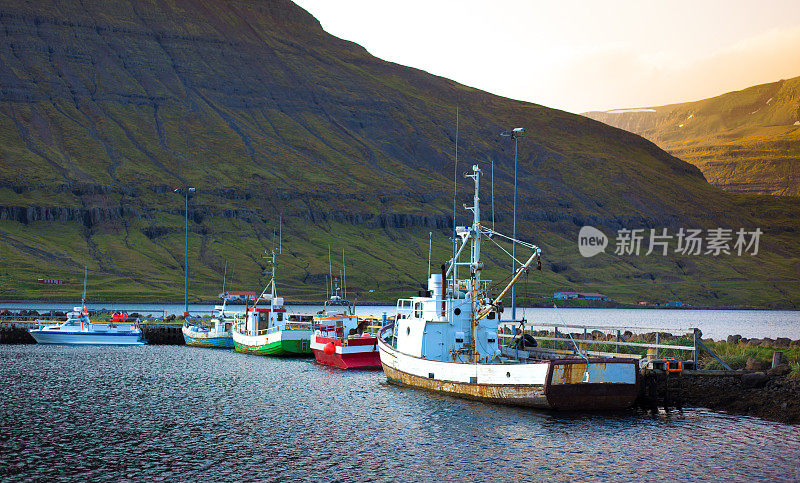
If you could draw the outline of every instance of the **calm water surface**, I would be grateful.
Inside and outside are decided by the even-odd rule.
[[[557,324],[608,326],[623,326],[666,329],[676,334],[689,328],[700,328],[706,338],[723,339],[732,334],[738,334],[748,338],[787,337],[795,340],[800,339],[800,311],[733,310],[641,309],[517,308],[517,318],[525,317],[529,322]],[[183,314],[184,304],[177,304],[91,303],[86,306],[91,309],[113,309],[155,316],[167,314]],[[0,308],[46,310],[68,310],[71,304],[44,302],[0,304]],[[395,306],[357,306],[358,315],[372,315],[380,317],[384,312],[391,316],[396,312]],[[297,305],[287,307],[293,313],[314,313],[321,309],[321,305]],[[214,305],[190,304],[189,309],[193,315],[210,314]],[[244,305],[233,305],[228,308],[233,311],[244,311]],[[507,307],[502,319],[511,319],[511,310]]]
[[[0,347],[0,477],[5,479],[42,478],[161,480],[183,478],[242,480],[271,479],[360,480],[534,480],[800,480],[800,427],[695,409],[652,416],[641,413],[583,414],[546,412],[471,402],[387,385],[382,372],[346,372],[319,366],[308,359],[277,359],[182,346],[84,347],[29,345]]]

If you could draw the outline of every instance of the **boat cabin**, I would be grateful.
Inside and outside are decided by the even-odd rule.
[[[269,306],[262,307],[256,306],[247,308],[244,316],[244,320],[237,319],[238,324],[242,333],[249,335],[261,335],[271,330],[277,330],[283,327],[287,320],[283,297],[275,297]]]
[[[443,275],[434,273],[429,279],[428,288],[429,296],[421,296],[398,300],[394,327],[391,344],[395,349],[406,354],[430,359],[448,361],[467,361],[471,340],[470,319],[473,308],[469,294],[472,289],[470,280],[449,281],[447,297],[444,292]],[[500,354],[498,343],[498,327],[499,317],[493,312],[476,323],[475,332],[475,348],[481,361],[486,362],[497,360]],[[488,286],[489,281],[485,281],[481,284]]]
[[[359,322],[357,316],[354,314],[352,306],[348,300],[344,299],[337,295],[334,295],[326,302],[321,310],[314,315],[313,320],[313,325],[314,329],[318,329],[324,337],[344,338],[360,336],[359,330]]]

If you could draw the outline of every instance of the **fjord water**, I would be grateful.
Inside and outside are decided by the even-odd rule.
[[[182,478],[243,480],[281,479],[362,480],[646,480],[748,479],[793,480],[800,478],[800,427],[697,409],[652,415],[631,410],[617,413],[558,413],[478,403],[388,385],[382,372],[346,372],[317,365],[310,359],[281,359],[246,355],[227,350],[198,349],[181,346],[92,347],[23,345],[0,347],[0,477],[6,479],[47,478],[160,480]]]

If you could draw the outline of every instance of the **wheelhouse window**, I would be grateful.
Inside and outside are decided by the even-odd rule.
[[[422,318],[423,312],[423,303],[421,302],[416,302],[414,305],[414,316],[417,318]]]

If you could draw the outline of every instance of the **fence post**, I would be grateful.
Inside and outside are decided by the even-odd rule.
[[[773,351],[772,366],[770,367],[774,368],[776,367],[782,363],[782,359],[783,353],[782,351],[775,351],[774,353]]]
[[[660,334],[657,330],[656,332],[656,336],[655,341],[657,345],[660,343],[660,338],[659,336]],[[658,359],[659,357],[659,347],[656,347],[656,351],[655,358]]]

